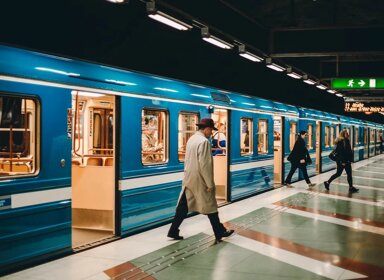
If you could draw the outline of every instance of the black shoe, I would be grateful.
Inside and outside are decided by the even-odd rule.
[[[359,191],[359,189],[354,187],[350,187],[352,188],[349,188],[349,192],[352,193],[360,192]]]
[[[330,184],[326,181],[325,180],[324,185],[326,190],[329,191]]]
[[[220,234],[221,235],[216,237],[216,242],[220,242],[223,237],[228,237],[234,233],[234,230],[225,230],[224,232]]]
[[[172,232],[168,232],[168,233],[167,237],[172,238],[175,240],[182,240],[183,238],[184,237],[179,235],[179,231],[175,232],[177,233]]]

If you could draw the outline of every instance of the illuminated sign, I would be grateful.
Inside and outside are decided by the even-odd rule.
[[[378,103],[373,103],[353,102],[345,102],[345,106],[344,111],[347,112],[354,112],[369,113],[384,112],[384,104]]]
[[[332,89],[337,89],[335,90],[342,89],[350,90],[369,89],[384,89],[384,78],[342,78],[340,79],[332,79],[331,86]]]

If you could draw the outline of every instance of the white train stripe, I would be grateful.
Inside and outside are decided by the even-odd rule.
[[[11,195],[11,208],[17,208],[36,205],[58,201],[66,200],[70,200],[72,197],[72,190],[70,186],[66,188],[61,188],[41,191],[31,192],[16,194]]]
[[[237,235],[232,238],[227,239],[226,242],[227,242],[263,255],[291,265],[313,273],[319,275],[332,279],[351,279],[364,278],[367,276],[335,266],[326,262],[319,261],[305,256],[294,253],[257,241],[244,237]]]
[[[148,176],[137,178],[122,180],[119,181],[119,190],[122,191],[130,189],[134,189],[144,187],[152,186],[162,184],[170,183],[180,181],[182,181],[184,176],[184,172],[176,172],[178,173],[162,174],[163,175]]]
[[[274,160],[272,159],[270,160],[266,160],[253,162],[245,163],[240,164],[230,165],[230,170],[231,172],[245,170],[250,169],[267,166],[270,166],[274,164]]]

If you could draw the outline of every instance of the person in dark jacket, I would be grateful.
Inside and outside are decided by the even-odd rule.
[[[348,131],[346,130],[342,130],[339,136],[336,140],[337,145],[336,148],[336,154],[337,172],[331,176],[328,180],[324,182],[325,187],[327,191],[329,191],[330,183],[335,179],[341,175],[344,169],[346,170],[349,187],[349,192],[352,193],[357,192],[360,190],[354,187],[353,188],[352,173],[351,163],[353,160],[353,154],[350,143]]]
[[[297,138],[297,139],[291,152],[287,159],[291,162],[291,168],[289,173],[286,178],[285,183],[288,187],[292,187],[291,182],[292,177],[297,168],[298,168],[302,171],[304,178],[306,182],[310,188],[316,185],[311,183],[306,168],[307,164],[311,164],[312,162],[307,148],[304,139],[307,135],[307,131],[301,131]]]

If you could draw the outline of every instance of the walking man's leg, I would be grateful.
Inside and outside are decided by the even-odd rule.
[[[167,236],[174,239],[179,240],[183,239],[183,237],[179,235],[179,228],[181,224],[186,217],[188,213],[188,206],[186,196],[184,191],[180,198],[179,202],[177,206],[175,215],[172,223]]]
[[[218,214],[218,212],[214,212],[216,213],[212,213],[208,214],[208,216],[217,241],[220,242],[223,237],[227,237],[233,234],[234,230],[227,230],[224,226],[220,221]]]

